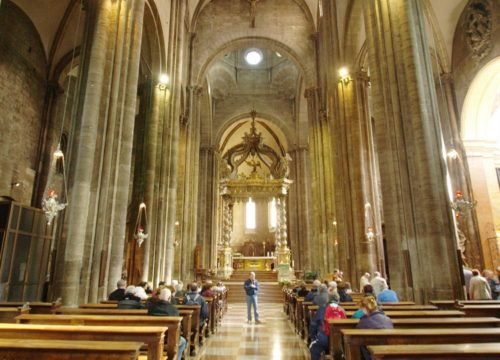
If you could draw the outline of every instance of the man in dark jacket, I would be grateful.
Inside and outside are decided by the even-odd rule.
[[[168,288],[164,288],[160,290],[158,296],[158,300],[152,302],[148,310],[148,315],[159,316],[180,316],[178,309],[170,303],[171,296],[171,292]],[[179,343],[178,356],[178,360],[181,360],[186,347],[187,342],[185,338],[181,336]]]
[[[121,301],[125,296],[125,291],[127,284],[125,280],[121,279],[117,282],[117,289],[110,293],[108,297],[108,300]]]
[[[318,293],[319,288],[321,284],[322,283],[318,280],[314,280],[313,282],[313,286],[311,290],[305,297],[304,301],[312,302]]]

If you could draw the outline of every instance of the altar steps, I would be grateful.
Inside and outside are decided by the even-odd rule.
[[[262,270],[255,270],[256,278],[259,282],[278,282],[278,276],[277,272],[268,271]],[[250,270],[234,270],[229,280],[229,281],[233,282],[244,281],[249,278]]]
[[[275,282],[270,283],[262,282],[259,279],[260,288],[258,300],[259,300],[259,303],[282,303],[283,301],[282,286]],[[244,279],[240,282],[224,282],[225,286],[229,289],[228,296],[228,300],[229,304],[236,303],[246,303],[246,295],[243,286]]]

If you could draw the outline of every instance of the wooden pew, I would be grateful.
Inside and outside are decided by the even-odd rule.
[[[389,302],[385,303],[386,305],[395,306],[405,306],[418,305],[413,302],[409,301],[402,301],[400,302]],[[342,307],[349,306],[356,306],[360,303],[358,302],[353,301],[351,302],[341,302],[338,304]]]
[[[23,339],[0,339],[0,359],[30,360],[36,359],[53,360],[129,360],[138,358],[139,350],[142,345],[140,342],[122,342],[100,341],[51,340]]]
[[[34,315],[26,314],[16,317],[17,322],[23,324],[46,324],[75,325],[93,325],[116,326],[122,326],[126,327],[133,326],[161,326],[168,327],[166,343],[167,343],[166,349],[169,359],[174,359],[177,357],[182,317],[158,316],[123,315],[119,316],[113,315],[72,315],[62,314],[54,315],[38,314]],[[121,310],[107,310],[110,311],[123,311]],[[83,309],[75,309],[78,310],[85,310]]]
[[[16,322],[15,318],[20,315],[29,313],[29,308],[23,307],[0,307],[0,323],[14,323]]]
[[[444,310],[448,310],[455,309],[461,305],[500,305],[500,300],[431,300],[430,302],[431,304],[436,306],[440,309]]]
[[[97,304],[93,303],[79,305],[79,308],[60,307],[53,310],[53,314],[84,315],[125,315],[129,316],[137,315],[142,316],[147,315],[147,309],[117,309],[117,302],[114,303],[101,303]],[[181,335],[187,340],[186,352],[189,352],[191,348],[191,339],[193,336],[193,328],[192,323],[195,313],[195,309],[178,309],[183,319],[182,324]]]
[[[391,318],[398,318],[431,317],[456,317],[465,316],[464,312],[456,310],[440,310],[422,311],[418,310],[414,311],[409,310],[405,311],[404,310],[400,311],[394,310],[389,311],[383,311],[387,316]],[[354,312],[352,311],[347,311],[346,314],[349,319]]]
[[[457,328],[489,328],[500,327],[500,319],[492,317],[481,318],[453,317],[437,318],[398,318],[392,319],[393,324],[395,329],[412,328],[427,328],[431,329],[440,328],[446,328],[450,329]],[[332,353],[334,359],[341,359],[341,347],[342,338],[341,331],[344,329],[354,329],[358,323],[360,319],[337,319],[333,320],[329,320],[330,333],[329,342],[330,355]]]
[[[383,360],[388,359],[392,360],[401,359],[419,359],[426,360],[431,359],[436,360],[465,359],[498,360],[500,357],[500,343],[483,343],[479,344],[471,343],[466,344],[441,344],[397,345],[372,345],[368,347],[372,360]]]
[[[101,341],[127,341],[132,342],[136,341],[147,344],[148,349],[148,360],[161,360],[163,355],[164,337],[167,327],[149,326],[118,327],[108,326],[85,326],[63,325],[16,324],[0,324],[0,338],[5,339],[36,339],[59,340],[83,340],[88,341],[92,340]]]
[[[434,310],[438,310],[438,307],[437,307],[433,305],[400,305],[398,306],[386,304],[381,304],[379,307],[385,311],[404,311],[408,310],[409,311],[424,310],[429,311]],[[346,311],[355,311],[359,309],[359,307],[358,306],[348,305],[342,306],[344,305],[339,305]]]
[[[357,360],[361,358],[360,346],[365,345],[383,345],[406,344],[449,344],[472,343],[500,342],[500,328],[478,328],[466,329],[462,328],[446,329],[431,329],[427,328],[425,329],[345,329],[341,331],[343,340],[345,360]]]
[[[29,308],[29,313],[34,314],[50,314],[53,309],[61,305],[60,299],[56,300],[58,301],[52,302],[0,302],[0,309],[3,308],[21,307],[26,306]]]
[[[480,317],[491,316],[495,317],[500,318],[500,305],[465,305],[459,304],[456,308],[461,311],[465,312],[466,316],[471,317]]]
[[[206,334],[203,334],[203,336],[208,337],[210,333],[214,334],[215,332],[216,314],[214,297],[203,297],[207,304],[209,311],[209,316],[207,320]]]
[[[191,329],[192,329],[190,343],[190,351],[191,355],[196,355],[198,351],[200,344],[200,319],[201,305],[176,305],[174,306],[180,310],[192,310],[193,312],[192,316]]]

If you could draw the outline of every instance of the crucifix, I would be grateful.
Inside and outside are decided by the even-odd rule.
[[[255,28],[255,22],[256,8],[257,2],[260,0],[246,0],[249,2],[250,6],[251,28]]]

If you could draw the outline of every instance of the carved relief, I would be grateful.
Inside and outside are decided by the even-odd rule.
[[[473,57],[477,60],[479,60],[489,53],[491,46],[492,16],[491,11],[490,0],[477,0],[471,2],[468,7],[465,24],[466,40],[472,51]]]

